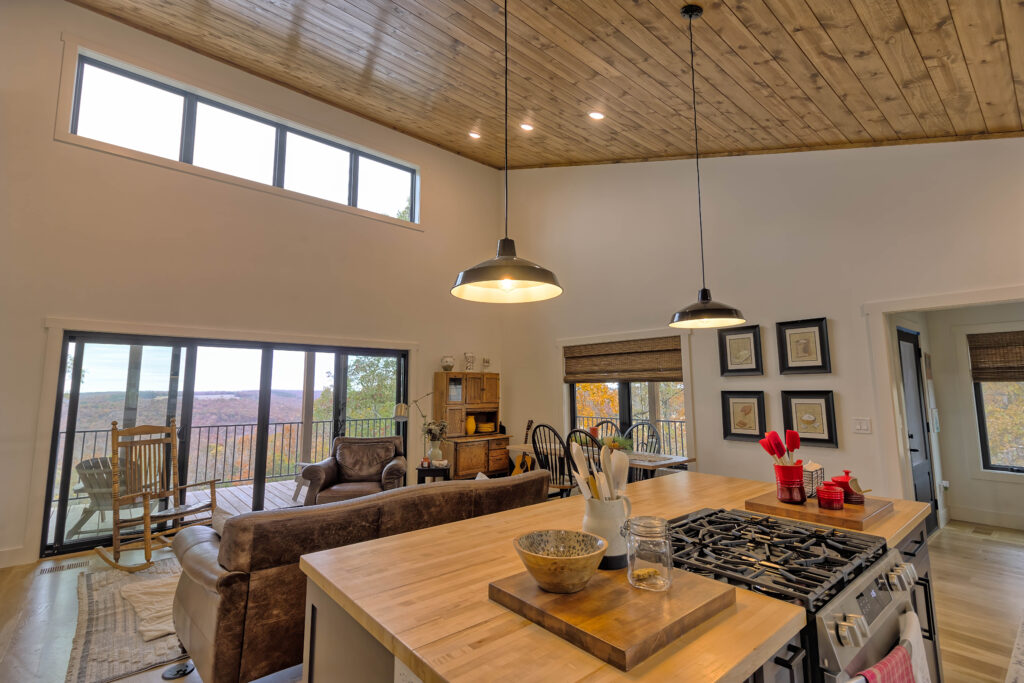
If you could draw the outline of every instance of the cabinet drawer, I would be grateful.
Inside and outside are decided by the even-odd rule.
[[[509,465],[508,454],[508,450],[491,450],[489,453],[489,471],[506,471]]]
[[[458,443],[455,449],[455,477],[470,477],[488,468],[488,453],[486,441]]]
[[[509,438],[503,438],[499,439],[493,439],[489,441],[490,446],[489,447],[492,452],[493,457],[493,451],[500,450],[506,450],[506,456],[509,442]]]

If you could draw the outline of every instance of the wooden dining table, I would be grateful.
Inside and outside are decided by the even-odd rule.
[[[650,453],[631,450],[622,450],[629,457],[630,475],[630,481],[642,480],[653,477],[656,470],[660,468],[671,468],[696,462],[696,458],[666,454]],[[534,450],[531,444],[509,444],[508,449],[511,458],[515,454],[525,454],[534,455]]]

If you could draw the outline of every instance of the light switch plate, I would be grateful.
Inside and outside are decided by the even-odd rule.
[[[872,431],[870,418],[861,418],[855,417],[853,420],[853,432],[860,434],[870,434]]]

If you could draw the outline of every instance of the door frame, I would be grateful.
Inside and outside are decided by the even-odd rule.
[[[257,341],[154,335],[139,333],[99,332],[64,329],[61,334],[60,351],[60,366],[53,406],[52,425],[47,451],[46,478],[43,500],[39,557],[45,557],[87,550],[107,543],[110,537],[93,537],[87,540],[64,543],[63,535],[66,530],[67,510],[73,455],[74,438],[65,440],[57,514],[54,518],[54,544],[48,542],[51,519],[50,511],[56,474],[56,450],[59,444],[69,342],[75,341],[76,346],[71,378],[72,394],[69,398],[68,425],[76,427],[78,398],[85,344],[116,344],[130,346],[165,346],[178,349],[186,350],[182,402],[178,462],[179,476],[187,476],[189,462],[191,427],[197,355],[199,346],[261,350],[261,372],[256,434],[252,508],[261,511],[264,505],[273,358],[274,350],[334,353],[336,369],[339,359],[355,355],[396,357],[396,399],[408,397],[409,349],[369,347],[354,347],[293,342]],[[336,437],[341,421],[337,413],[339,391],[335,390],[335,408],[334,433]],[[399,423],[398,432],[407,451],[407,428]],[[339,378],[335,374],[335,388]]]
[[[902,414],[905,428],[904,433],[909,435],[908,413],[906,407],[908,401],[903,381],[902,355],[899,351],[899,345],[903,342],[911,344],[914,349],[914,373],[917,383],[920,413],[924,428],[921,440],[929,465],[932,512],[928,515],[932,520],[932,533],[939,528],[939,499],[936,486],[936,478],[934,456],[931,446],[932,427],[928,412],[927,389],[922,365],[923,357],[921,346],[921,332],[897,325],[896,330],[897,358],[901,371],[899,381],[903,403]],[[913,460],[908,443],[907,448],[911,485],[916,497],[913,476]]]

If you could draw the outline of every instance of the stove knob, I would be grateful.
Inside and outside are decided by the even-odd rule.
[[[897,591],[909,591],[909,586],[905,574],[897,567],[888,573],[888,582],[891,590]]]
[[[846,621],[853,624],[857,631],[865,640],[870,637],[870,628],[867,621],[863,615],[854,613],[846,613]]]
[[[897,566],[906,576],[910,585],[912,585],[916,583],[919,577],[913,564],[903,563]]]
[[[864,640],[861,634],[857,628],[852,622],[844,621],[837,624],[837,633],[840,643],[847,647],[862,647]]]

